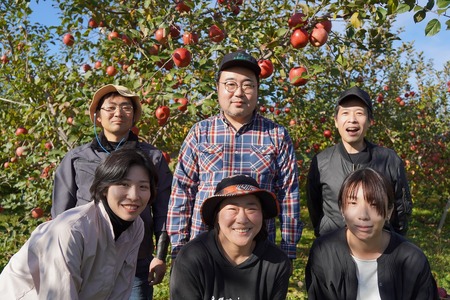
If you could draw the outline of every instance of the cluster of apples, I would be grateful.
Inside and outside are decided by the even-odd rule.
[[[240,11],[240,7],[243,3],[243,0],[218,0],[218,3],[221,5],[226,5],[230,12],[231,11],[234,15],[238,15]]]
[[[300,12],[296,12],[290,17],[288,21],[289,28],[293,29],[290,40],[292,46],[297,49],[305,47],[309,42],[312,46],[319,47],[326,43],[328,39],[328,35],[331,31],[332,27],[331,21],[327,18],[322,18],[312,26],[308,23],[308,17],[304,14]],[[309,32],[308,31],[308,27],[312,27]]]

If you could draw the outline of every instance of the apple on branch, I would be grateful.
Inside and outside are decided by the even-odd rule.
[[[185,48],[178,48],[173,52],[172,57],[174,62],[177,67],[185,67],[189,65],[191,61],[192,57],[190,51]]]
[[[274,70],[274,69],[273,65],[271,61],[267,59],[263,59],[258,61],[258,64],[261,69],[260,78],[267,78],[271,76]]]
[[[295,29],[291,36],[290,41],[292,46],[297,49],[305,47],[308,44],[309,38],[308,32],[304,29],[302,28],[298,28],[300,29]]]
[[[307,79],[302,77],[304,73],[306,76],[307,72],[307,70],[305,67],[299,66],[301,67],[294,67],[290,70],[289,74],[289,78],[292,85],[297,86],[301,86],[306,84],[308,80]]]
[[[68,33],[64,35],[63,39],[63,43],[68,46],[73,46],[75,40],[74,39],[73,35],[69,33]]]

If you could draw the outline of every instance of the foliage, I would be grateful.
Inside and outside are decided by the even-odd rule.
[[[215,90],[215,70],[224,53],[243,48],[259,59],[268,59],[274,64],[274,72],[268,79],[261,79],[260,94],[261,113],[287,127],[295,144],[303,190],[309,163],[313,155],[336,142],[339,136],[324,137],[325,130],[334,128],[333,115],[335,99],[344,88],[357,85],[367,90],[374,100],[375,122],[370,130],[370,140],[394,149],[405,160],[415,203],[413,240],[426,250],[441,285],[450,290],[448,274],[448,225],[443,238],[433,234],[442,210],[449,196],[449,97],[450,63],[438,71],[407,43],[395,48],[392,43],[399,38],[391,26],[396,14],[413,10],[423,20],[431,11],[446,19],[449,1],[428,1],[427,6],[421,7],[413,1],[310,1],[304,2],[283,0],[265,1],[244,1],[237,11],[231,2],[226,5],[213,1],[164,1],[160,0],[132,1],[81,0],[55,1],[60,13],[61,23],[53,28],[31,23],[28,16],[32,13],[26,1],[5,0],[0,3],[0,47],[2,54],[0,65],[0,159],[2,170],[0,174],[0,251],[5,254],[0,260],[0,267],[4,265],[42,219],[35,220],[30,215],[30,210],[38,206],[45,210],[45,218],[49,218],[53,173],[60,160],[68,150],[92,139],[94,129],[87,112],[94,91],[103,84],[114,83],[128,86],[142,97],[143,117],[138,125],[140,138],[153,144],[175,158],[182,142],[192,124],[218,111]],[[345,29],[340,32],[331,30],[326,44],[321,47],[308,46],[297,50],[290,45],[289,17],[299,10],[308,16],[307,30],[311,31],[316,23],[328,18]],[[311,231],[307,227],[299,248],[295,281],[302,280],[304,265],[312,237]],[[288,77],[290,68],[301,65],[308,69],[308,84],[294,87]],[[181,46],[192,52],[192,60],[187,67],[173,67],[172,52]],[[154,116],[155,110],[162,105],[169,105],[171,116],[161,125]],[[213,42],[208,35],[211,25],[217,25],[226,35],[222,42]],[[182,33],[195,32],[199,35],[199,43],[183,45]],[[181,110],[175,99],[186,97],[189,102],[186,112]],[[74,43],[71,47],[63,43],[63,38],[68,32],[74,36]],[[166,41],[158,41],[154,35],[159,28],[164,29]],[[291,294],[300,297],[302,289],[293,281]],[[439,25],[434,20],[426,34],[437,33]],[[109,66],[116,68],[118,73],[110,77],[105,70]],[[16,128],[23,126],[29,133],[16,135]],[[26,151],[18,157],[15,150],[22,146]],[[176,36],[175,26],[179,26],[180,36]],[[117,32],[120,38],[113,38],[111,32]],[[304,221],[309,219],[302,210]],[[172,159],[172,169],[176,160]]]

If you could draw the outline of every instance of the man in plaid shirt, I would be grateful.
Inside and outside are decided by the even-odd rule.
[[[250,175],[257,180],[262,189],[269,190],[276,194],[280,204],[281,249],[292,259],[296,259],[296,245],[301,237],[303,225],[300,219],[298,172],[293,144],[287,130],[282,126],[260,115],[257,111],[258,92],[260,68],[255,58],[243,51],[238,51],[225,55],[219,67],[217,78],[218,99],[221,110],[219,114],[197,123],[193,126],[185,139],[180,151],[177,165],[175,169],[167,221],[167,231],[171,238],[172,255],[174,259],[181,247],[201,232],[208,229],[201,219],[200,210],[203,201],[214,194],[215,187],[224,178],[238,174]],[[275,219],[270,219],[267,223],[270,240],[275,241]]]

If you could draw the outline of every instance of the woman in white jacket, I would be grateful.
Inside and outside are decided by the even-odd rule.
[[[90,190],[93,200],[89,204],[73,208],[63,213],[53,220],[43,223],[36,228],[22,248],[13,256],[0,275],[0,294],[3,299],[129,299],[135,272],[138,250],[143,237],[143,223],[139,215],[155,196],[156,192],[157,175],[154,167],[147,155],[139,150],[133,149],[116,150],[97,168],[94,180]]]

